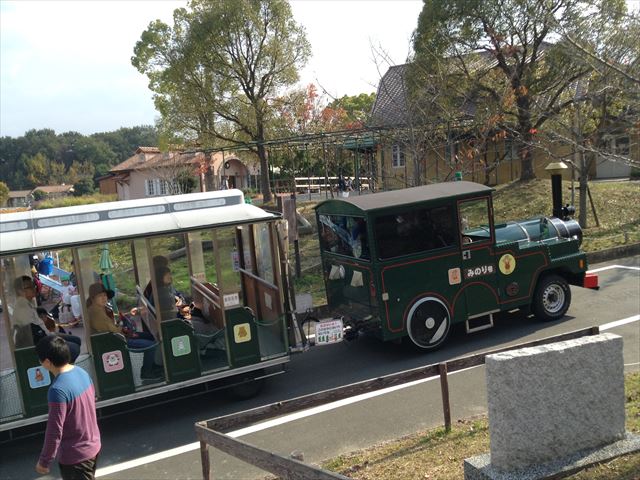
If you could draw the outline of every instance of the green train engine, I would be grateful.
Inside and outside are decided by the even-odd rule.
[[[362,331],[372,333],[384,341],[397,340],[407,336],[419,349],[430,350],[440,347],[446,340],[453,324],[465,322],[467,333],[492,327],[494,313],[516,309],[528,309],[543,321],[559,319],[566,313],[571,301],[570,285],[597,289],[597,276],[589,274],[586,256],[580,249],[582,234],[579,224],[568,217],[569,208],[555,207],[557,197],[554,193],[554,212],[560,215],[494,225],[491,187],[470,182],[459,181],[324,201],[317,205],[316,212],[328,306],[332,313],[343,318],[346,339]]]

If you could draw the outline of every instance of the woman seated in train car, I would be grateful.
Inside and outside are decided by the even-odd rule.
[[[161,366],[154,364],[155,348],[148,348],[155,344],[154,336],[147,332],[130,331],[129,329],[124,329],[116,324],[112,311],[108,307],[108,303],[109,299],[107,290],[102,283],[95,283],[89,286],[89,297],[86,303],[87,309],[88,323],[90,327],[91,334],[109,332],[123,334],[126,339],[128,347],[134,349],[145,349],[141,377],[145,379],[160,378],[162,375],[163,370]]]
[[[156,283],[158,287],[158,295],[159,307],[158,309],[161,313],[161,319],[164,321],[179,318],[186,318],[187,310],[189,309],[189,305],[181,294],[178,293],[173,285],[173,280],[171,271],[168,266],[161,266],[155,269],[156,277]],[[152,289],[145,288],[145,296],[151,306],[156,308]]]
[[[12,321],[14,333],[14,340],[15,348],[22,348],[34,346],[38,341],[46,336],[48,329],[41,316],[39,315],[36,301],[37,289],[33,280],[29,275],[24,275],[16,278],[14,282],[14,288],[16,295],[16,301],[13,310]],[[79,337],[58,332],[50,332],[63,338],[69,347],[71,354],[72,363],[74,363],[80,352],[81,340]]]
[[[157,255],[152,258],[153,270],[157,276],[159,270],[165,268],[169,268],[169,259],[166,257],[161,255]],[[152,283],[153,282],[149,281],[144,289],[143,294],[148,301],[153,305],[153,290]],[[180,294],[173,288],[173,294],[177,296]]]

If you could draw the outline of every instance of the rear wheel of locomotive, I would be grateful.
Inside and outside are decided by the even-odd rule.
[[[553,321],[561,318],[566,314],[571,302],[571,291],[568,282],[562,277],[556,274],[551,274],[541,278],[538,283],[532,300],[531,309],[535,316],[542,321]]]
[[[443,303],[439,300],[433,297],[429,297],[420,300],[415,303],[409,311],[407,323],[407,332],[412,343],[418,348],[422,350],[434,350],[438,348],[446,341],[451,329],[451,322],[449,312]]]

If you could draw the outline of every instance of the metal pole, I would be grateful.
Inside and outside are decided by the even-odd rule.
[[[558,218],[562,218],[562,175],[556,174],[551,175],[552,190],[553,212],[553,216]]]
[[[310,202],[312,198],[311,171],[311,167],[308,156],[307,146],[305,143],[304,150],[304,160],[307,164],[308,184],[308,194],[309,200]]]
[[[325,199],[328,199],[328,191],[330,187],[330,183],[328,179],[328,167],[326,155],[326,146],[324,140],[323,141],[322,145],[323,151],[323,161],[324,165],[325,181]]]
[[[226,173],[225,156],[225,152],[223,149],[222,154],[222,159],[223,173],[222,177],[220,181],[220,189],[222,189],[222,182],[224,179],[225,185],[225,190],[227,186],[226,179]]]
[[[357,137],[356,137],[355,144],[356,149],[355,154],[355,168],[354,177],[358,190],[358,194],[361,194],[360,177],[360,152],[358,142],[359,138]]]

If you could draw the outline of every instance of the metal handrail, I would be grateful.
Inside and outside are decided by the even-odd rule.
[[[242,268],[239,268],[239,272],[246,275],[247,276],[268,287],[274,290],[278,290],[278,287],[276,285],[265,280],[249,271]]]
[[[204,297],[208,300],[214,304],[214,306],[220,309],[221,308],[220,303],[220,297],[215,293],[205,286],[198,280],[193,276],[191,276],[190,279],[192,283],[193,288]]]

